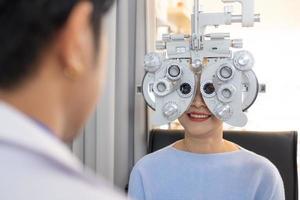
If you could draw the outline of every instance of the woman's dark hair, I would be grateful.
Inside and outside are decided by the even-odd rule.
[[[21,81],[36,71],[38,66],[34,65],[43,49],[51,42],[51,40],[62,27],[67,20],[74,6],[82,0],[0,0],[0,67],[0,89],[9,89],[15,87],[21,83]],[[93,17],[92,15],[91,23],[95,33],[95,39],[98,40],[102,17],[109,9],[114,2],[114,0],[90,0],[94,6]]]

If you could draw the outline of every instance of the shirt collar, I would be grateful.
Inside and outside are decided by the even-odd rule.
[[[56,161],[68,168],[74,170],[79,171],[83,171],[83,166],[79,161],[66,146],[59,140],[51,134],[43,127],[31,118],[27,116],[23,113],[11,106],[3,102],[0,102],[0,140],[3,142],[13,143],[19,146],[22,146],[48,158]]]
[[[45,124],[39,120],[35,118],[31,117],[32,121],[38,126],[42,129],[43,129],[46,134],[47,132],[47,134],[52,136],[56,138],[57,138],[57,137],[51,129]]]

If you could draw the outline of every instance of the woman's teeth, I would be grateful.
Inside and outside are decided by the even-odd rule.
[[[198,119],[204,119],[210,117],[210,115],[200,114],[189,114],[190,117]]]

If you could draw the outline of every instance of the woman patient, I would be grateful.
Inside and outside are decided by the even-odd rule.
[[[179,119],[185,131],[185,136],[183,140],[178,141],[171,145],[144,157],[136,164],[131,173],[129,185],[129,195],[132,199],[139,200],[246,200],[284,200],[284,188],[282,179],[277,169],[269,160],[227,140],[223,139],[223,123],[211,114],[204,102],[198,87],[196,96],[191,106]]]

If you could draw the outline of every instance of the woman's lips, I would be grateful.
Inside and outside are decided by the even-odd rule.
[[[191,113],[187,113],[188,118],[192,121],[197,122],[203,122],[207,120],[211,117],[211,114],[199,112],[189,112]]]

